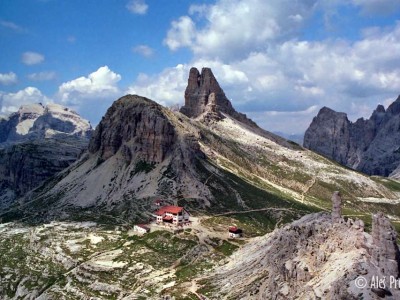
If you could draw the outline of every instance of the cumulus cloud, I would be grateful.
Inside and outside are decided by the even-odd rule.
[[[156,76],[149,76],[145,74],[140,74],[134,83],[130,86],[126,92],[128,94],[135,94],[149,98],[154,100],[165,106],[169,106],[182,103],[183,93],[187,83],[187,77],[190,67],[186,65],[179,64],[176,67],[168,68]]]
[[[21,105],[28,104],[37,103],[41,102],[42,103],[47,103],[51,100],[44,95],[43,95],[41,91],[35,87],[26,87],[26,88],[15,93],[10,93],[0,92],[0,111],[4,114],[8,114],[17,111]]]
[[[144,0],[132,0],[127,3],[126,8],[131,12],[135,14],[143,15],[147,13],[148,7]]]
[[[17,80],[17,76],[14,72],[11,72],[7,73],[0,73],[0,84],[5,85],[9,85],[17,83],[18,79]]]
[[[171,24],[171,29],[168,31],[167,36],[164,42],[171,50],[176,50],[182,47],[190,47],[193,45],[196,34],[196,30],[195,25],[193,21],[190,17],[186,16],[181,16],[178,21],[173,21]]]
[[[400,2],[389,0],[378,1],[372,0],[331,1],[323,0],[297,1],[263,1],[259,0],[237,1],[219,0],[215,4],[191,6],[187,15],[173,21],[163,42],[173,51],[185,47],[191,50],[194,56],[191,62],[183,66],[186,73],[191,65],[200,68],[204,66],[211,67],[216,77],[235,107],[253,117],[269,130],[298,133],[306,129],[317,109],[325,105],[337,110],[347,112],[350,119],[369,116],[377,103],[394,101],[399,92],[400,84],[400,21],[391,27],[363,28],[359,40],[347,40],[341,37],[322,40],[307,40],[299,33],[310,25],[309,21],[318,13],[323,22],[324,16],[332,21],[341,6],[353,6],[363,14],[382,14],[384,10],[399,9]],[[148,77],[142,75],[155,90],[161,81],[165,92],[157,94],[159,101],[169,102],[162,94],[172,93],[183,103],[183,92],[188,75],[175,77],[168,75],[177,72],[172,68],[167,68],[159,75]],[[165,78],[174,78],[174,83],[170,87]],[[175,89],[183,85],[180,93]],[[384,7],[376,7],[378,2]],[[138,86],[138,80],[132,86]],[[290,118],[296,121],[290,122]]]
[[[90,120],[94,125],[98,123],[101,117],[116,98],[122,96],[122,95],[117,83],[123,78],[118,74],[110,70],[108,66],[104,66],[86,76],[83,76],[61,84],[58,89],[56,100],[69,107],[77,111],[85,118]]]
[[[209,57],[217,57],[221,59],[230,59],[243,58],[251,52],[264,49],[271,43],[280,39],[292,36],[302,27],[304,21],[314,10],[317,0],[303,1],[275,1],[253,0],[242,0],[236,1],[220,0],[214,5],[193,6],[188,10],[193,16],[182,16],[177,21],[173,21],[164,42],[172,51],[182,47],[189,47],[197,55]]]
[[[43,62],[45,58],[44,55],[41,54],[36,52],[31,52],[29,51],[22,54],[22,62],[27,65],[34,65],[39,64]]]
[[[108,66],[104,66],[93,72],[86,77],[83,76],[70,81],[64,83],[59,86],[58,93],[62,102],[66,103],[77,104],[83,99],[87,99],[102,98],[117,94],[119,91],[117,84],[121,79],[121,75],[118,74],[110,70]]]
[[[56,73],[53,71],[41,71],[43,72],[33,73],[32,73],[26,76],[31,80],[34,81],[47,81],[52,80],[56,78]]]
[[[154,50],[150,47],[146,45],[139,45],[132,48],[132,49],[134,53],[137,53],[145,57],[150,57],[154,54]]]

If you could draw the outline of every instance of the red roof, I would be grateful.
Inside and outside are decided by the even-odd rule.
[[[168,221],[172,220],[174,218],[171,216],[165,216],[163,219],[163,220]]]
[[[243,231],[235,226],[230,226],[229,228],[229,232],[237,234],[241,234],[242,232]]]
[[[162,215],[166,213],[178,214],[179,213],[183,210],[183,207],[175,206],[165,206],[161,208],[155,213],[158,215]]]

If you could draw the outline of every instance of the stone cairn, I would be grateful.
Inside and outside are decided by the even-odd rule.
[[[337,223],[341,223],[343,219],[342,220],[341,209],[341,205],[342,201],[341,196],[339,191],[335,191],[332,196],[332,222]]]

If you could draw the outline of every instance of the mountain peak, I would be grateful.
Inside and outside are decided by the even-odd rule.
[[[375,112],[380,113],[385,113],[385,109],[383,105],[379,104],[375,110]]]
[[[115,101],[97,127],[88,147],[91,153],[99,152],[103,160],[107,159],[120,151],[126,161],[131,161],[134,156],[147,161],[154,162],[161,162],[169,151],[176,138],[176,134],[172,125],[163,112],[163,108],[155,102],[146,98],[135,95],[127,95]]]
[[[191,118],[196,118],[211,111],[214,115],[220,113],[225,113],[242,122],[253,127],[258,127],[252,120],[248,119],[246,115],[238,112],[235,110],[223,91],[210,68],[204,67],[200,73],[197,68],[192,67],[189,73],[188,84],[185,91],[185,105],[181,107],[180,112]]]
[[[342,112],[338,112],[328,107],[325,106],[321,108],[317,116],[318,118],[322,118],[326,116],[335,116],[335,118],[347,118],[347,114]]]
[[[337,113],[328,108],[324,107],[313,120],[305,134],[304,143],[304,147],[335,160],[340,163],[349,167],[370,175],[388,176],[398,168],[400,160],[400,154],[398,150],[400,145],[399,125],[400,123],[400,96],[385,110],[383,105],[379,104],[373,112],[370,118],[366,119],[361,118],[354,122],[350,122],[345,113]]]
[[[390,105],[389,106],[387,110],[387,114],[388,113],[393,115],[398,114],[400,113],[400,96],[398,96],[398,98]]]

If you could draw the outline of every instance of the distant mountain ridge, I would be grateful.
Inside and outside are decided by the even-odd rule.
[[[8,207],[17,198],[39,185],[52,176],[70,165],[86,150],[92,130],[90,123],[79,116],[76,112],[57,104],[42,105],[42,103],[21,106],[19,110],[7,117],[0,120],[0,208]]]
[[[152,217],[150,209],[153,199],[161,197],[195,210],[212,213],[267,208],[286,208],[278,213],[269,213],[270,219],[279,219],[286,215],[290,220],[307,212],[324,209],[331,206],[326,201],[334,190],[341,190],[349,205],[348,209],[356,211],[361,207],[369,209],[378,205],[367,201],[385,201],[390,203],[399,197],[397,191],[379,181],[343,168],[320,156],[259,127],[244,115],[236,111],[221,89],[210,69],[204,68],[201,74],[192,68],[188,81],[182,113],[170,110],[149,99],[136,95],[127,95],[115,101],[105,114],[91,138],[88,150],[72,165],[48,180],[45,184],[30,192],[1,216],[5,221],[22,215],[36,221],[63,218],[77,218],[83,214],[85,218],[103,218],[107,215],[113,218],[144,221]]]
[[[77,113],[66,107],[56,104],[50,104],[44,105],[38,102],[38,104],[22,105],[19,110],[6,118],[0,119],[0,144],[5,143],[10,143],[48,137],[58,134],[63,134],[86,137],[89,137],[92,130],[90,123],[86,120],[82,119]]]
[[[400,161],[400,95],[386,110],[382,105],[378,105],[369,119],[365,119],[361,118],[353,123],[349,121],[346,114],[338,112],[326,107],[322,108],[312,122],[306,132],[304,138],[304,147],[314,151],[334,160],[346,166],[370,175],[391,176],[395,176],[394,170],[399,167]]]

